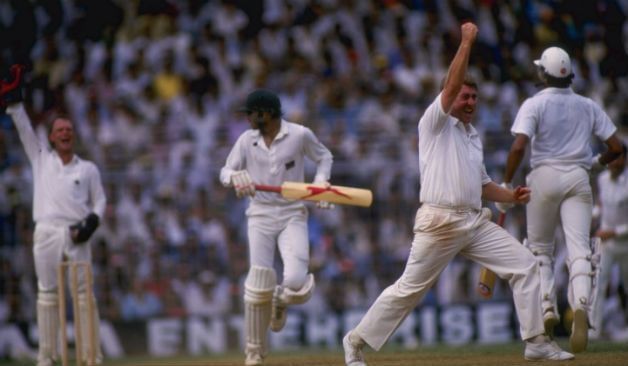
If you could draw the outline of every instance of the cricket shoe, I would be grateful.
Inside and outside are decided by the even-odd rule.
[[[280,298],[283,290],[282,286],[277,286],[273,295],[272,302],[270,329],[274,332],[278,332],[283,329],[285,325],[287,317],[287,307]]]
[[[580,308],[575,310],[574,315],[572,326],[572,330],[570,338],[570,345],[571,349],[574,353],[578,353],[583,351],[586,349],[588,341],[588,323],[586,311]]]
[[[351,342],[350,337],[352,331],[349,331],[344,337],[342,342],[345,356],[345,362],[346,366],[367,366],[364,357],[362,349],[364,345],[355,345]]]
[[[556,343],[555,341],[546,340],[545,342],[539,343],[526,342],[526,346],[524,354],[524,358],[529,361],[537,361],[554,360],[558,361],[574,359],[574,355],[561,349]]]
[[[246,352],[245,366],[262,366],[263,364],[263,356],[258,352]]]
[[[40,359],[38,360],[36,365],[39,366],[54,366],[54,362],[50,359],[48,358],[44,359]]]

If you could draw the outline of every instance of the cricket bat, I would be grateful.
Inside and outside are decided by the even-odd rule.
[[[490,299],[493,293],[496,279],[496,274],[487,268],[483,267],[481,270],[478,286],[478,290],[479,294],[485,298]],[[501,212],[498,217],[497,222],[498,226],[503,226],[506,217],[505,213]]]
[[[256,190],[262,191],[279,193],[286,199],[296,200],[325,201],[336,204],[350,205],[368,207],[372,204],[372,192],[368,189],[340,186],[333,186],[326,187],[322,184],[315,184],[299,182],[284,182],[281,186],[259,185],[255,185]]]

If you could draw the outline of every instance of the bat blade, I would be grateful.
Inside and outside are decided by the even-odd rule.
[[[325,201],[336,204],[351,205],[356,206],[369,207],[372,203],[372,192],[368,189],[340,186],[334,186],[326,187],[322,184],[314,184],[299,182],[284,182],[281,187],[260,185],[256,185],[256,190],[277,192],[281,194],[284,198],[294,200]]]
[[[484,267],[483,267],[480,274],[479,282],[477,286],[477,290],[479,294],[483,297],[488,299],[492,297],[496,280],[496,274],[492,271]],[[497,222],[498,226],[503,226],[505,219],[505,213],[500,213]]]

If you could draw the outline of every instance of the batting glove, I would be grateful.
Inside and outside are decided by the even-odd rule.
[[[502,213],[504,213],[514,206],[514,203],[506,202],[495,202],[495,205],[498,210]],[[500,186],[508,190],[512,191],[513,189],[511,184],[503,183]]]
[[[317,201],[316,206],[317,208],[326,210],[333,209],[335,208],[335,204],[332,203],[327,201]],[[323,181],[321,182],[313,182],[313,184],[319,184],[324,185],[324,186],[327,190],[331,185],[329,182]]]
[[[241,170],[233,173],[231,177],[231,182],[235,189],[236,195],[239,198],[243,197],[247,195],[253,197],[256,191],[254,184],[247,170]]]

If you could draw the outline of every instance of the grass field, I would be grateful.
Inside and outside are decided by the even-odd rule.
[[[366,351],[366,358],[369,365],[394,366],[426,366],[430,365],[447,366],[492,366],[533,365],[538,363],[528,362],[523,359],[523,343],[519,342],[505,345],[487,346],[469,345],[458,347],[437,346],[421,347],[414,350],[400,349],[393,347],[385,347],[381,352]],[[174,365],[187,366],[238,366],[243,365],[243,355],[238,353],[230,353],[218,356],[163,358],[158,359],[140,358],[129,358],[122,360],[107,360],[104,365],[109,366],[170,366]],[[609,343],[600,341],[591,343],[587,351],[576,355],[576,359],[571,361],[556,363],[551,363],[572,366],[628,366],[628,343]],[[344,365],[343,353],[340,349],[334,350],[325,349],[321,350],[308,349],[301,352],[296,351],[289,353],[281,352],[271,353],[266,360],[265,366],[311,366]],[[10,362],[0,361],[1,366],[19,366],[34,365],[33,361]],[[564,349],[568,349],[565,340],[560,340],[560,344]]]

